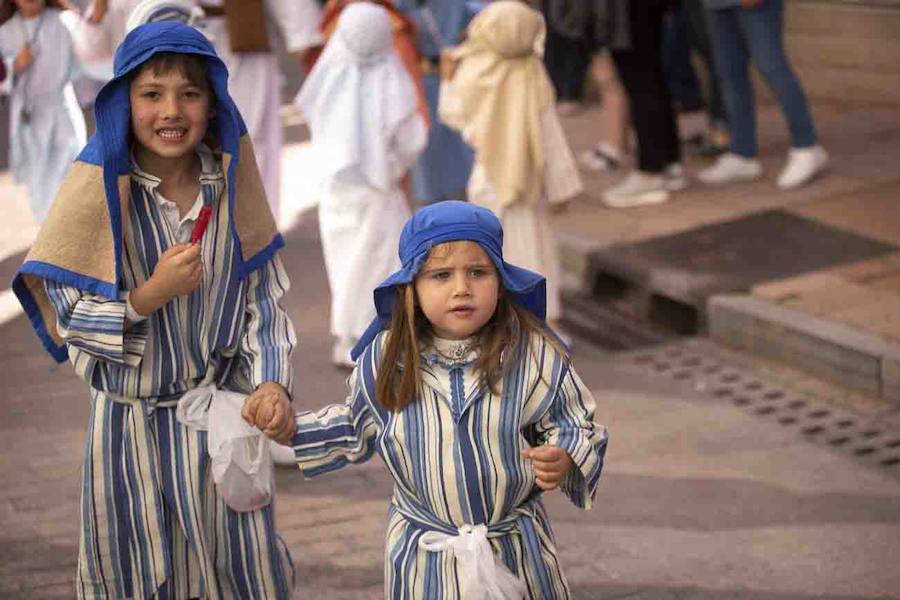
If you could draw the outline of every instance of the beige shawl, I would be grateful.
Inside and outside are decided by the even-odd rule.
[[[498,200],[504,207],[519,202],[535,203],[542,184],[544,161],[540,116],[554,102],[554,93],[542,60],[545,25],[540,13],[515,0],[498,0],[489,5],[479,13],[469,26],[467,41],[450,52],[459,61],[452,82],[454,93],[459,97],[462,121],[468,140],[476,150],[478,160],[496,191]]]

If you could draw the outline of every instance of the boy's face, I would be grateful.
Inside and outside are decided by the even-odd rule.
[[[156,75],[152,68],[143,68],[130,83],[131,125],[135,138],[147,151],[161,158],[180,158],[190,155],[205,136],[210,118],[214,115],[208,90],[191,82],[177,68]]]
[[[436,245],[416,278],[414,284],[419,306],[432,326],[435,335],[445,339],[464,339],[478,332],[492,317],[496,309],[499,296],[499,279],[495,266],[480,245],[473,242],[462,241]]]

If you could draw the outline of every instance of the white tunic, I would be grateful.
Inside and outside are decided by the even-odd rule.
[[[401,230],[411,214],[400,182],[427,142],[426,125],[417,111],[414,83],[394,50],[392,25],[389,14],[376,4],[352,3],[345,8],[325,49],[305,81],[296,101],[306,117],[312,133],[312,146],[324,184],[319,204],[320,233],[331,292],[331,331],[344,345],[359,338],[375,315],[372,290],[400,266],[397,251]]]
[[[212,39],[217,51],[229,70],[229,92],[237,105],[251,135],[259,169],[273,214],[278,220],[280,201],[280,167],[283,136],[279,110],[281,105],[280,91],[281,80],[277,53],[271,52],[231,53],[225,18],[221,17],[205,18],[200,28]],[[275,32],[280,32],[287,52],[297,52],[323,42],[318,28],[321,18],[321,10],[315,0],[263,0],[269,19],[269,34],[274,46]],[[204,0],[205,5],[221,5],[223,0]]]
[[[35,219],[39,222],[45,218],[54,199],[64,175],[86,140],[85,124],[72,87],[71,81],[78,70],[78,64],[72,49],[72,40],[59,10],[47,8],[37,17],[25,19],[17,13],[0,27],[0,50],[9,74],[3,85],[11,95],[10,116],[10,168],[16,181],[28,185],[32,209]],[[19,75],[14,75],[13,62],[25,43],[29,43],[34,59],[28,68]]]
[[[375,315],[372,292],[381,282],[401,266],[397,252],[401,230],[411,214],[406,195],[398,180],[416,158],[424,145],[427,132],[420,118],[416,117],[409,119],[396,136],[397,168],[396,183],[392,189],[385,191],[362,182],[335,176],[325,183],[319,205],[320,234],[331,293],[330,327],[332,335],[342,339],[358,340]]]

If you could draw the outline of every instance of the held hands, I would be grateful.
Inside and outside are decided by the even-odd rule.
[[[519,454],[524,458],[531,460],[536,478],[536,485],[544,491],[549,491],[557,488],[574,464],[569,454],[557,446],[543,445],[535,447],[522,449]]]
[[[34,59],[33,53],[27,43],[22,45],[22,47],[15,59],[13,65],[14,72],[17,74],[21,73],[30,66]]]
[[[268,382],[259,386],[256,391],[247,398],[242,409],[242,418],[249,424],[258,428],[268,437],[282,444],[287,444],[293,436],[296,427],[290,402],[286,390],[279,384]]]
[[[201,258],[201,248],[199,244],[182,243],[173,246],[162,254],[150,278],[142,285],[132,291],[130,297],[131,304],[140,315],[149,315],[177,296],[188,294],[198,287],[202,279],[203,269]]]

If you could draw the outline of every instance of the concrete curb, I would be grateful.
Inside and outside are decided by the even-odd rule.
[[[893,405],[900,405],[900,344],[859,330],[844,324],[819,318],[800,311],[790,309],[743,294],[714,295],[708,302],[707,311],[709,336],[714,340],[725,345],[752,352],[764,357],[789,364],[846,387],[878,397]]]

